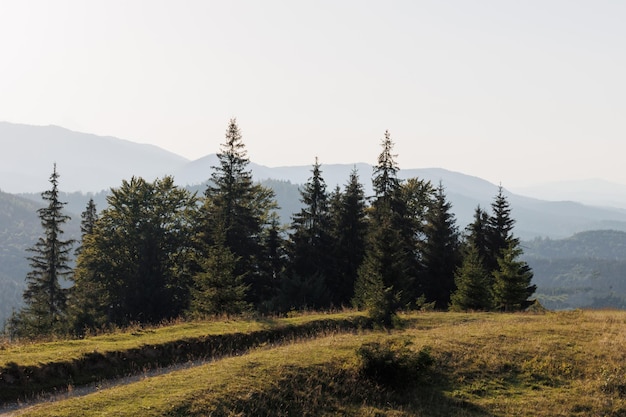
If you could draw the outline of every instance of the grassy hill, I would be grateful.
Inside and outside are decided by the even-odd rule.
[[[540,314],[452,313],[420,313],[404,317],[405,328],[391,331],[320,329],[315,338],[295,338],[278,343],[261,344],[237,355],[222,357],[201,365],[139,380],[122,386],[101,389],[89,395],[38,405],[22,411],[23,416],[117,415],[168,416],[252,416],[335,416],[617,416],[626,415],[626,369],[623,345],[626,340],[626,312],[610,311],[574,311]],[[345,315],[325,315],[324,320],[345,320]],[[319,317],[299,320],[316,321]],[[116,337],[132,338],[132,334]]]

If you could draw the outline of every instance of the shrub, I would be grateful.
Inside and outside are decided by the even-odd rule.
[[[434,363],[429,347],[425,347],[417,352],[411,349],[412,342],[407,339],[397,339],[382,343],[374,342],[362,345],[357,351],[360,362],[360,372],[366,377],[381,385],[392,388],[409,388],[415,386],[424,377],[426,372]]]

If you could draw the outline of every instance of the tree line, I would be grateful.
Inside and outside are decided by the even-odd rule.
[[[240,129],[234,118],[229,124],[210,181],[202,196],[179,187],[169,175],[151,182],[134,177],[111,190],[105,209],[99,212],[91,199],[81,216],[81,241],[63,240],[63,225],[70,218],[64,214],[58,191],[59,175],[55,166],[50,179],[51,189],[41,194],[47,206],[38,211],[44,233],[30,250],[30,272],[26,275],[25,307],[8,320],[7,329],[15,336],[28,337],[61,333],[80,334],[87,330],[134,323],[155,323],[178,317],[200,317],[256,311],[265,314],[285,313],[291,310],[339,308],[349,306],[366,309],[379,324],[391,325],[398,310],[426,308],[461,310],[493,310],[512,311],[525,308],[536,288],[531,282],[532,270],[519,258],[522,253],[518,239],[513,236],[514,218],[501,186],[489,213],[477,206],[473,222],[460,233],[442,184],[435,185],[417,178],[400,181],[391,136],[386,131],[381,143],[382,149],[372,174],[373,195],[367,197],[358,174],[354,169],[344,186],[328,191],[318,159],[312,166],[312,175],[300,190],[302,209],[293,215],[289,225],[280,225],[273,191],[253,181]]]

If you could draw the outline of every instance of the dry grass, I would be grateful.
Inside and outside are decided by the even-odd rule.
[[[477,313],[423,313],[407,318],[407,327],[401,331],[327,336],[316,340],[279,347],[258,349],[244,356],[225,359],[199,367],[145,380],[127,386],[105,390],[89,396],[36,407],[23,414],[30,416],[100,415],[105,416],[131,415],[152,416],[168,415],[259,416],[266,415],[361,416],[626,416],[626,312],[610,311],[573,311],[538,315]],[[401,393],[384,389],[361,375],[356,350],[365,343],[395,338],[410,338],[416,351],[428,346],[436,364],[416,387]]]

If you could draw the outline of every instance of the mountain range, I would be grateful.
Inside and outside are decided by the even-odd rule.
[[[151,145],[146,145],[112,137],[75,132],[56,126],[32,126],[0,122],[0,142],[4,151],[0,154],[0,190],[14,194],[20,193],[32,198],[49,186],[48,179],[55,162],[60,176],[60,190],[69,192],[95,193],[119,186],[123,180],[135,175],[151,180],[166,175],[173,175],[177,184],[184,186],[203,184],[210,176],[212,169],[218,162],[214,153],[193,161]],[[567,189],[558,183],[526,190],[532,195],[543,195],[543,199],[531,197],[505,190],[511,204],[513,217],[517,220],[516,231],[519,236],[526,239],[541,236],[556,238],[569,236],[581,231],[597,229],[612,229],[626,231],[626,186],[605,183],[599,188],[596,181],[569,183]],[[476,206],[488,208],[497,192],[498,186],[477,177],[440,168],[421,168],[417,169],[400,169],[400,178],[416,177],[431,181],[435,186],[441,182],[452,205],[459,227],[463,228],[470,223]],[[249,166],[256,180],[279,180],[283,188],[305,183],[311,175],[311,166],[266,167],[252,162]],[[322,160],[322,174],[330,190],[346,183],[352,170],[356,168],[367,191],[371,192],[372,165],[365,163],[334,164],[324,165]],[[297,209],[297,204],[283,201],[278,203],[283,207],[283,221],[289,222],[290,210]],[[584,203],[573,201],[558,201],[560,196],[575,195],[584,197]]]

